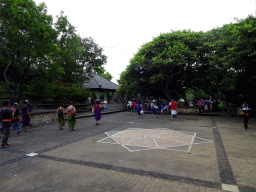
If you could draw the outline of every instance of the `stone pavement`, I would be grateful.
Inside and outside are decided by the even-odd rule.
[[[81,118],[77,119],[76,131],[68,132],[67,123],[63,130],[59,130],[57,122],[30,129],[28,133],[23,133],[23,137],[17,137],[13,131],[9,140],[10,148],[0,150],[0,191],[123,191],[223,191],[256,191],[256,118],[249,119],[249,130],[243,128],[242,118],[232,117],[190,116],[180,115],[176,121],[170,121],[170,115],[158,116],[152,119],[150,114],[145,114],[144,118],[138,119],[137,115],[131,115],[124,112],[103,115],[100,124],[96,126],[94,117]],[[143,142],[137,142],[141,139],[151,139],[156,142],[164,142],[164,148],[158,149],[149,149],[143,146]],[[138,138],[124,133],[130,130],[151,130],[152,134],[142,135]],[[177,134],[165,141],[160,139],[165,137],[163,130],[171,130]],[[193,139],[185,142],[181,135],[193,136]],[[131,140],[129,145],[121,142]],[[125,137],[121,139],[115,141],[115,137]],[[132,145],[133,141],[137,144]]]

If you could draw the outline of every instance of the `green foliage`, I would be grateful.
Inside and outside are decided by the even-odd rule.
[[[6,90],[5,83],[1,81],[0,82],[0,92],[5,92]]]
[[[29,93],[31,99],[36,100],[53,99],[57,102],[65,100],[71,100],[75,102],[77,102],[84,103],[91,95],[91,91],[89,90],[82,89],[77,85],[71,85],[68,83],[64,83],[58,80],[53,81],[49,82],[46,79],[42,78],[36,78],[28,87],[28,95]]]
[[[33,79],[32,83],[31,84],[27,86],[27,91],[28,91],[27,93],[30,97],[31,99],[36,100],[43,100],[45,96],[45,94],[43,93],[47,92],[46,89],[47,84],[48,86],[48,81],[45,79],[40,77],[38,78]]]
[[[161,96],[169,99],[184,96],[186,88],[186,81],[190,77],[185,75],[195,61],[196,57],[195,56],[196,52],[195,49],[198,44],[198,39],[201,34],[189,31],[177,31],[172,33],[162,34],[155,38],[150,42],[143,45],[135,56],[130,60],[130,64],[125,71],[121,74],[119,82],[120,86],[118,92],[121,95],[125,95],[136,96],[138,94],[145,96]]]
[[[97,74],[101,76],[110,81],[112,80],[113,76],[108,72],[107,72],[103,66],[96,66],[93,68],[96,73]]]
[[[221,100],[225,103],[231,102],[234,103],[240,103],[245,100],[251,103],[254,102],[254,86],[256,82],[256,77],[254,73],[256,69],[255,60],[256,62],[256,53],[255,49],[256,45],[255,37],[256,33],[256,18],[249,16],[246,19],[240,20],[236,23],[227,24],[219,28],[215,28],[207,32],[173,31],[170,33],[162,34],[142,46],[134,57],[130,60],[130,64],[121,75],[119,81],[120,86],[118,92],[120,96],[134,97],[138,94],[146,96],[160,96],[170,98],[184,97],[185,90],[191,90],[196,98],[206,98],[210,96]]]
[[[45,55],[54,49],[57,36],[56,31],[52,27],[52,17],[48,15],[44,4],[36,6],[34,2],[30,0],[19,1],[17,0],[3,0],[1,4],[0,20],[1,20],[0,32],[1,44],[0,48],[2,60],[4,62],[1,66],[2,69],[7,91],[10,93],[10,97],[12,97],[8,79],[12,79],[15,83],[15,92],[18,91],[22,93],[23,86],[31,76],[36,75],[31,73],[31,68],[35,68],[36,65],[40,69],[42,68],[38,65],[41,65],[40,60],[42,59],[46,60]],[[48,64],[52,64],[49,61]],[[11,98],[12,101],[14,98]]]
[[[70,87],[69,96],[69,100],[81,103],[87,102],[85,101],[89,98],[87,97],[91,97],[92,94],[91,91],[83,89],[80,88],[79,85],[74,85]]]
[[[85,72],[90,76],[92,72],[93,67],[99,67],[105,64],[107,57],[102,53],[103,49],[96,44],[92,38],[81,38],[76,32],[75,28],[61,12],[57,19],[56,23],[53,23],[52,15],[47,15],[47,8],[43,2],[38,7],[33,0],[2,0],[0,4],[0,18],[1,22],[0,29],[0,81],[5,81],[6,88],[9,93],[11,100],[20,100],[24,88],[32,82],[35,83],[35,77],[45,78],[48,82],[59,80],[65,83],[69,83],[72,85],[82,84],[86,79]],[[37,86],[33,87],[29,86],[35,98],[41,98],[43,94],[37,94],[35,91]],[[57,85],[46,85],[47,89],[51,90],[55,90]],[[52,97],[57,98],[62,97],[59,93],[53,93]],[[105,73],[106,78],[111,79],[111,74]],[[14,87],[10,85],[10,81],[14,83]],[[11,94],[14,92],[20,92],[21,94]],[[28,89],[25,93],[28,94]]]

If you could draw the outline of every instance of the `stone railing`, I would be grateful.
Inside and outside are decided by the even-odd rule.
[[[195,107],[178,107],[177,109],[177,113],[179,114],[183,114],[186,115],[184,114],[198,115],[199,113],[199,108]]]
[[[40,125],[47,124],[54,122],[54,121],[58,121],[58,116],[56,112],[43,112],[39,113],[31,113],[31,115],[30,124],[34,126]]]

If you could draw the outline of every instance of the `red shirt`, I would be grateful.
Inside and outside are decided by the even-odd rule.
[[[135,102],[133,102],[133,108],[137,108],[137,103]]]
[[[177,110],[177,104],[174,100],[171,104],[172,108],[172,110]]]

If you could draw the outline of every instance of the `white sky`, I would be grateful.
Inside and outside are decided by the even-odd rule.
[[[48,14],[53,16],[54,20],[58,14],[59,16],[61,9],[67,17],[70,23],[77,28],[77,30],[81,37],[92,37],[97,44],[104,48],[104,53],[108,58],[107,63],[104,67],[113,77],[112,81],[116,84],[122,71],[124,71],[130,60],[140,47],[145,43],[150,41],[161,33],[185,29],[190,29],[193,31],[207,31],[215,27],[220,27],[227,23],[234,22],[233,17],[244,18],[251,14],[255,15],[255,0],[165,0],[126,0],[128,1],[114,0],[33,0],[38,4],[44,1],[48,9]]]

